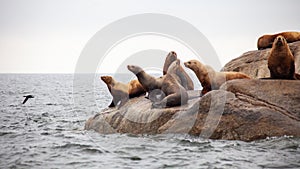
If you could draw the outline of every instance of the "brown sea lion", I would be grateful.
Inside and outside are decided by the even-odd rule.
[[[186,90],[180,83],[180,77],[176,74],[175,69],[179,68],[178,67],[178,62],[180,66],[180,62],[176,61],[171,64],[163,80],[162,86],[161,90],[163,94],[163,98],[162,100],[153,102],[152,107],[157,108],[171,107],[183,105],[187,103],[188,99],[188,95]]]
[[[268,67],[270,71],[270,78],[273,79],[296,79],[294,58],[285,38],[283,36],[279,35],[280,36],[277,36],[272,46],[272,48],[269,54],[268,61]]]
[[[247,75],[243,73],[239,72],[217,72],[213,70],[210,66],[202,64],[202,63],[196,60],[191,60],[189,61],[184,63],[184,65],[194,71],[203,88],[201,94],[202,95],[203,95],[212,90],[214,90],[219,89],[221,85],[227,81],[235,79],[249,79],[251,78]]]
[[[271,48],[274,41],[276,37],[280,35],[284,37],[286,39],[287,43],[291,43],[300,40],[300,32],[282,32],[280,33],[279,33],[271,35],[264,35],[259,38],[257,42],[257,47],[259,50],[267,48]]]
[[[115,107],[121,100],[120,106],[124,105],[128,100],[130,98],[137,97],[146,93],[145,89],[142,86],[139,82],[138,80],[133,80],[126,84],[116,81],[113,77],[109,76],[101,76],[101,80],[105,82],[113,98],[113,99],[109,107]]]
[[[187,90],[194,90],[194,85],[192,80],[189,75],[188,75],[180,64],[180,59],[179,61],[179,65],[178,63],[175,69],[174,67],[174,72],[172,73],[176,73],[179,76],[181,81],[180,82],[183,87]],[[170,66],[173,62],[179,60],[177,59],[177,55],[174,51],[170,51],[172,52],[169,52],[165,60],[164,66],[163,69],[163,74],[164,76],[167,72]]]
[[[128,65],[127,67],[129,71],[130,71],[136,75],[140,83],[147,92],[157,89],[161,89],[163,80],[163,77],[157,78],[154,77],[146,73],[143,69],[138,66],[134,65]]]

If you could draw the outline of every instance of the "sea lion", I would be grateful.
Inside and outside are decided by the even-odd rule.
[[[167,72],[169,67],[172,63],[173,62],[177,59],[177,55],[176,52],[172,51],[170,52],[169,52],[165,60],[163,68],[163,74],[164,76]]]
[[[177,69],[178,65],[177,66],[178,61],[176,61],[171,64],[164,79],[163,80],[161,91],[162,91],[164,97],[162,100],[153,102],[152,107],[154,108],[158,108],[171,107],[183,105],[187,103],[188,99],[188,95],[186,90],[180,83],[180,78],[174,71],[174,69]]]
[[[300,32],[282,32],[280,33],[279,33],[271,35],[264,35],[259,38],[257,42],[257,47],[259,50],[267,48],[271,48],[274,41],[276,37],[280,35],[284,37],[286,39],[287,43],[291,43],[300,40]]]
[[[131,81],[127,84],[116,81],[113,77],[109,76],[101,76],[101,80],[105,82],[110,92],[113,97],[113,99],[109,107],[115,107],[115,105],[117,105],[119,101],[121,101],[120,106],[120,107],[125,104],[128,100],[130,98],[137,97],[146,93],[145,89],[143,87],[139,82],[138,80],[133,80]]]
[[[127,65],[128,70],[135,74],[137,76],[138,80],[145,90],[147,92],[157,89],[161,89],[162,83],[164,77],[162,77],[156,78],[146,73],[141,67],[134,65]]]
[[[203,88],[201,94],[202,96],[208,92],[212,90],[214,90],[219,89],[221,85],[227,81],[235,79],[249,79],[251,78],[247,75],[243,73],[239,72],[217,72],[213,70],[210,66],[202,64],[202,63],[196,60],[191,60],[189,61],[184,63],[184,65],[194,71]]]
[[[294,58],[285,38],[283,36],[279,35],[280,36],[277,36],[272,46],[272,48],[269,54],[268,59],[268,67],[270,71],[270,78],[273,79],[296,79]]]
[[[127,67],[129,71],[133,72],[137,77],[140,83],[148,94],[146,97],[152,101],[162,100],[160,99],[162,96],[161,88],[162,86],[163,80],[165,77],[165,75],[158,78],[156,78],[146,73],[143,69],[138,66],[134,65],[128,65]]]
[[[194,85],[192,80],[180,64],[180,60],[178,59],[176,59],[176,60],[172,62],[173,63],[169,66],[168,71],[168,73],[172,73],[177,75],[178,79],[177,79],[182,86],[187,90],[194,90]]]
[[[179,60],[179,64],[173,69],[173,73],[176,73],[180,78],[180,82],[183,87],[187,90],[192,90],[194,89],[194,85],[192,80],[180,64],[180,60]],[[177,54],[173,51],[169,52],[165,60],[165,61],[163,69],[163,74],[164,76],[167,72],[170,66],[173,62],[178,60],[177,58]]]

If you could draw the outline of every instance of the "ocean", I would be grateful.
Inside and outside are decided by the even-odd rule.
[[[99,80],[100,75],[81,74],[79,78],[71,74],[0,74],[1,111],[0,126],[0,168],[128,168],[254,168],[300,168],[300,139],[287,136],[271,138],[250,142],[202,139],[194,136],[173,134],[159,135],[146,135],[116,134],[106,135],[84,130],[85,121],[108,106],[111,101],[111,97],[105,84]],[[30,94],[34,96],[23,105],[24,95]],[[125,76],[118,78],[124,81],[130,80]]]

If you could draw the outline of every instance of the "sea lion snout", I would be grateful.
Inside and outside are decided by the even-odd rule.
[[[283,36],[279,36],[278,35],[277,40],[282,42],[284,39],[284,37]]]
[[[107,76],[101,76],[101,78],[100,76],[101,80],[105,81],[107,78]]]
[[[186,61],[188,62],[184,62],[185,67],[190,68],[191,62],[192,61]]]
[[[176,52],[172,51],[170,52],[172,56],[173,55],[177,56]]]
[[[111,83],[112,79],[112,77],[110,76],[101,76],[101,80],[105,82],[106,83]]]
[[[167,57],[170,57],[170,60],[173,61],[177,59],[177,55],[176,52],[172,51],[170,52],[169,53]]]
[[[140,66],[131,65],[127,65],[128,70],[134,73],[135,74],[137,74],[143,71],[142,68],[138,67]]]
[[[132,71],[133,73],[135,71],[136,67],[133,65],[127,65],[128,70]]]
[[[280,35],[276,37],[275,42],[276,45],[279,46],[283,45],[283,44],[285,40],[286,39],[282,36]]]

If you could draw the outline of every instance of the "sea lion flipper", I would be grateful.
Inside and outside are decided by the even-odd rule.
[[[118,107],[118,109],[125,105],[128,101],[130,99],[127,97],[122,97],[120,103]]]
[[[158,89],[157,89],[150,91],[148,97],[148,99],[152,101],[153,102],[158,102],[162,100],[165,96],[165,94],[162,90]]]
[[[111,104],[107,107],[115,107],[114,101],[112,100]]]
[[[296,73],[294,75],[294,79],[296,80],[300,80],[300,74]]]

